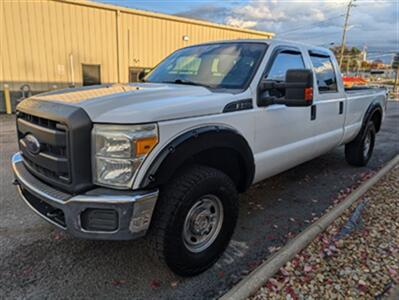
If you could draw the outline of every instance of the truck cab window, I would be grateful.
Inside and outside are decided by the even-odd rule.
[[[266,44],[247,42],[249,43],[229,42],[230,43],[213,44],[193,46],[178,50],[161,62],[146,78],[146,82],[161,83],[170,83],[200,85],[215,89],[244,89],[249,83],[252,77],[255,73],[262,58],[267,48]]]
[[[303,63],[302,55],[298,52],[287,51],[283,51],[278,54],[275,58],[273,63],[267,75],[266,79],[276,81],[284,81],[285,79],[286,71],[290,69],[301,69],[305,68],[304,61]]]
[[[304,69],[305,67],[304,62],[302,56],[300,52],[288,51],[282,51],[276,55],[272,64],[269,70],[266,75],[266,80],[271,81],[276,81],[281,82],[285,81],[286,71],[292,69]],[[270,96],[280,98],[285,96],[285,89],[274,89],[267,92]]]
[[[337,82],[335,73],[333,65],[330,56],[325,56],[310,54],[310,56],[313,66],[314,71],[316,75],[318,89],[320,93],[327,92],[337,92]]]
[[[197,57],[191,56],[182,56],[177,59],[175,63],[168,66],[168,74],[189,75],[196,75],[198,74],[201,62],[201,59]]]

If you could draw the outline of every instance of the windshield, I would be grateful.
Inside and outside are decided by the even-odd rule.
[[[258,65],[267,47],[267,44],[257,43],[224,43],[220,44],[214,44],[194,46],[178,50],[172,54],[159,64],[145,79],[146,82],[161,83],[170,83],[200,85],[212,88],[244,89],[256,70]]]

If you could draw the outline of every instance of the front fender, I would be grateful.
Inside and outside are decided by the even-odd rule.
[[[146,172],[140,184],[140,188],[145,188],[162,185],[168,181],[178,169],[184,165],[187,161],[195,155],[207,150],[224,148],[235,152],[239,157],[244,173],[243,180],[239,189],[245,190],[252,182],[255,170],[254,161],[254,157],[251,149],[245,138],[239,133],[233,129],[222,126],[204,126],[206,127],[197,128],[184,133],[165,146],[154,160]]]

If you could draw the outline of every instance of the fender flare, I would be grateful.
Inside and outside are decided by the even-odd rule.
[[[383,109],[381,105],[378,101],[379,100],[374,100],[369,106],[364,116],[362,124],[362,130],[360,131],[363,131],[363,129],[370,120],[373,117],[374,113],[378,111],[381,115],[381,119],[383,116]],[[376,128],[377,133],[379,129],[380,128]]]
[[[183,166],[187,161],[195,155],[207,150],[214,148],[227,148],[234,151],[239,155],[241,164],[244,169],[244,179],[239,190],[246,190],[251,184],[253,180],[255,171],[254,156],[252,151],[246,139],[238,132],[231,128],[223,126],[206,126],[191,130],[182,134],[173,140],[160,151],[149,167],[140,183],[140,188],[146,188],[159,185],[167,182],[179,168]]]

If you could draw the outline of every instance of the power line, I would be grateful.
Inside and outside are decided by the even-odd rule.
[[[398,50],[394,51],[396,50],[389,51],[381,50],[382,51],[374,50],[370,50],[366,52],[371,53],[379,54],[378,53],[394,54],[398,53]]]
[[[301,36],[301,40],[309,40],[316,39],[322,37],[328,36],[335,35],[339,34],[339,32],[329,32],[331,33],[327,33],[320,35],[313,36],[302,38]]]
[[[390,56],[394,56],[394,54],[383,54],[379,55],[375,54],[369,55],[367,53],[367,58],[371,58],[369,57],[374,58],[385,57]]]

